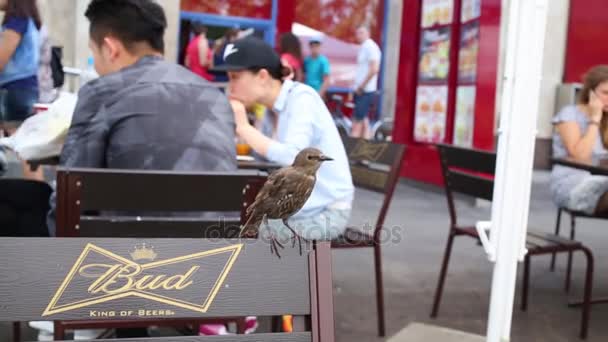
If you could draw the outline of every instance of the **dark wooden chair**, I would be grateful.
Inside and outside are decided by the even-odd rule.
[[[399,176],[406,146],[388,142],[376,142],[342,136],[350,164],[350,168],[355,186],[383,194],[384,199],[371,234],[355,227],[348,227],[343,236],[331,242],[333,248],[373,248],[374,254],[376,293],[378,320],[378,332],[381,337],[385,335],[384,303],[383,294],[381,247],[381,235],[385,218],[388,211]]]
[[[217,238],[236,237],[247,203],[251,203],[266,180],[266,173],[244,170],[233,173],[201,173],[187,172],[95,169],[57,168],[57,237],[135,237],[158,238],[164,237],[179,238]]]
[[[570,216],[570,233],[569,238],[574,241],[576,234],[576,218],[595,219],[601,219],[605,220],[608,219],[608,216],[604,215],[589,214],[582,212],[578,211],[574,211],[564,208],[558,208],[557,214],[555,231],[555,235],[560,235],[561,225],[561,218],[563,211]],[[571,275],[573,254],[568,252],[566,273],[565,280],[565,290],[567,294],[570,290],[571,280]],[[555,271],[556,254],[552,254],[550,267],[551,271]]]
[[[266,174],[253,171],[241,171],[234,173],[189,173],[166,171],[140,171],[97,169],[71,169],[59,168],[57,172],[57,237],[113,237],[164,238],[237,238],[247,203],[251,203],[266,179]],[[108,322],[90,320],[86,322],[55,321],[55,339],[65,339],[65,330],[72,329],[103,328],[108,327]],[[181,322],[145,322],[141,321],[123,322],[111,326],[115,328],[167,324],[178,326]],[[219,320],[212,323],[223,323],[236,322],[239,334],[245,331],[245,318]],[[191,215],[198,212],[214,212],[211,216]],[[130,211],[140,216],[129,215]]]
[[[284,249],[281,260],[270,253],[267,243],[259,240],[244,240],[93,238],[0,238],[0,308],[0,321],[62,320],[67,321],[88,321],[92,315],[99,320],[116,322],[143,319],[152,314],[158,320],[196,321],[207,318],[245,316],[276,316],[289,313],[296,317],[296,332],[289,334],[278,333],[225,336],[198,336],[128,339],[128,341],[257,341],[334,342],[334,331],[330,243],[307,244],[306,253],[300,255],[298,249]],[[110,282],[103,271],[107,268],[119,269],[124,278],[113,278],[118,284]],[[163,286],[154,288],[154,281]]]
[[[459,193],[491,201],[493,194],[496,153],[462,148],[446,145],[438,145],[447,201],[451,221],[449,233],[434,300],[431,317],[437,317],[454,239],[459,236],[465,236],[479,240],[478,234],[474,226],[463,226],[458,223],[456,209],[454,201],[454,193]],[[583,340],[587,337],[593,279],[594,262],[592,253],[587,247],[577,241],[565,239],[555,235],[528,232],[526,240],[527,255],[525,256],[521,307],[523,311],[527,310],[529,286],[530,257],[534,255],[546,255],[556,253],[568,253],[580,251],[586,256],[587,265],[580,335]]]

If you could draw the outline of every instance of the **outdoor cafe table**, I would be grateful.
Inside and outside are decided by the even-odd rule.
[[[560,165],[587,171],[594,175],[599,175],[608,176],[608,158],[599,159],[587,162],[575,161],[571,159],[563,158],[553,158],[552,161],[554,165]],[[608,298],[597,298],[592,300],[592,304],[604,304],[608,303]],[[581,301],[577,301],[569,303],[569,306],[579,306],[583,303]]]

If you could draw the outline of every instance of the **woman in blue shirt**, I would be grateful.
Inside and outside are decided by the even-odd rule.
[[[33,112],[33,105],[38,101],[38,84],[37,75],[40,55],[39,30],[41,26],[40,16],[35,0],[0,0],[0,9],[6,12],[3,22],[0,43],[0,120],[3,129],[10,133]]]
[[[331,115],[318,93],[312,88],[304,84],[283,79],[286,73],[282,68],[280,58],[268,44],[256,38],[246,38],[229,45],[226,49],[224,69],[228,71],[230,95],[233,99],[232,103],[235,116],[237,134],[256,152],[271,161],[284,166],[292,164],[298,152],[306,147],[315,147],[334,160],[321,166],[317,174],[317,181],[310,197],[302,209],[289,220],[290,225],[304,238],[314,240],[331,240],[343,234],[350,216],[354,190],[347,156],[343,144]],[[266,135],[248,123],[245,107],[255,103],[259,103],[272,110],[276,114]],[[279,239],[286,240],[291,237],[290,233],[280,220],[270,220],[269,225]]]

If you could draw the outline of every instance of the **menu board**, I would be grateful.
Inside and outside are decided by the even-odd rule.
[[[443,81],[447,80],[449,69],[449,64],[450,40],[451,32],[449,26],[435,29],[425,30],[422,33],[420,53],[419,72],[419,82],[434,81]]]
[[[471,20],[479,18],[481,14],[481,0],[462,0],[461,22],[465,22]]]
[[[471,148],[473,144],[474,114],[476,90],[475,86],[460,86],[457,90],[456,109],[454,127],[453,144],[463,147]]]
[[[443,142],[445,136],[448,90],[448,86],[419,86],[417,89],[417,99],[415,119],[415,124],[414,139],[420,142],[435,143]]]
[[[436,25],[442,25],[451,24],[453,17],[453,0],[423,0],[422,13],[422,27],[427,28]]]
[[[461,31],[458,70],[458,76],[459,82],[474,82],[476,78],[477,64],[479,45],[479,23],[475,21],[463,25]]]

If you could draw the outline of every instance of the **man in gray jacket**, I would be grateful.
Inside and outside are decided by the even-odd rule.
[[[162,8],[154,0],[93,0],[85,13],[90,22],[90,47],[93,53],[96,71],[101,77],[86,84],[81,88],[73,119],[61,156],[60,165],[70,167],[199,171],[232,171],[237,169],[233,114],[227,98],[216,88],[206,81],[178,65],[164,60],[162,56],[164,49],[163,37],[166,26],[166,19]],[[51,213],[48,220],[50,234],[54,235],[54,194],[51,199]]]

